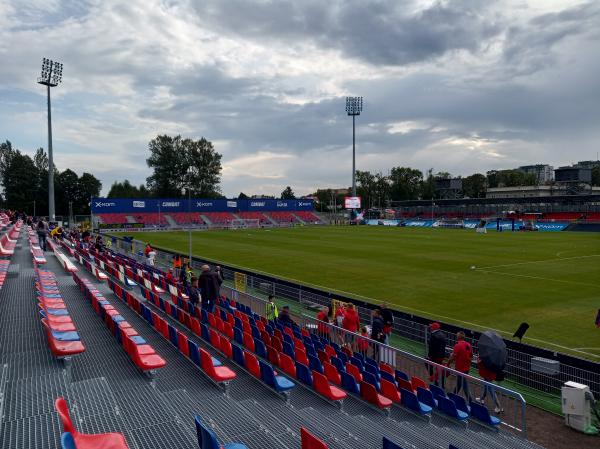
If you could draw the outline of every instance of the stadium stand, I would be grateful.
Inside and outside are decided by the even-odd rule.
[[[194,225],[204,225],[205,223],[199,213],[175,212],[170,212],[168,215],[179,225],[183,226]]]
[[[228,212],[207,212],[202,214],[205,217],[213,224],[220,225],[228,224],[237,218],[234,215]]]
[[[295,211],[294,214],[295,215],[299,218],[306,223],[322,223],[322,221],[317,215],[312,212],[308,211]]]
[[[74,273],[65,272],[63,263],[55,253],[48,253],[43,273],[53,271],[55,284],[43,285],[44,293],[50,295],[58,289],[78,332],[88,344],[85,351],[73,361],[71,380],[66,378],[43,344],[44,332],[37,322],[38,308],[31,298],[36,296],[34,263],[29,250],[16,247],[12,262],[22,266],[18,276],[9,278],[0,293],[0,342],[0,392],[5,388],[4,412],[1,419],[0,445],[7,448],[44,447],[82,448],[179,449],[204,448],[250,449],[341,448],[360,449],[382,447],[382,436],[402,448],[445,448],[452,444],[465,449],[490,448],[536,449],[536,445],[505,432],[491,432],[470,422],[468,429],[454,425],[452,421],[434,419],[429,424],[400,406],[392,405],[389,419],[384,419],[376,407],[360,398],[360,392],[349,394],[333,381],[332,366],[339,375],[350,359],[346,353],[303,329],[281,328],[255,313],[243,304],[223,299],[212,315],[190,306],[176,285],[177,295],[167,287],[161,295],[139,282],[139,292],[123,281],[137,277],[164,286],[164,275],[157,270],[113,253],[75,252],[71,242],[57,243],[68,259],[74,253],[84,268]],[[158,352],[166,363],[152,386],[138,371],[129,354],[119,347],[137,335]],[[220,368],[210,354],[213,350],[235,359],[236,353],[252,365],[243,369],[235,363],[230,367],[236,377],[225,396],[206,376],[198,376],[198,363]],[[288,404],[268,391],[277,387],[270,382],[290,381],[284,368],[286,359],[296,369],[296,361],[283,353],[283,343],[307,362],[301,370],[312,378],[312,387],[295,387],[288,390]],[[378,364],[379,380],[369,359],[351,354],[362,367],[363,382],[379,383],[383,396],[385,375],[396,377],[394,369]],[[335,387],[344,395],[344,413],[326,395]],[[92,267],[108,273],[107,282],[99,284]],[[244,344],[244,329],[252,337],[245,342],[254,352],[236,342],[236,333]],[[68,398],[72,411],[62,402],[54,408],[56,398]],[[116,311],[112,294],[127,306]],[[105,305],[103,321],[97,319],[98,309]]]
[[[289,212],[279,211],[280,212],[275,211],[273,212],[268,212],[268,215],[275,221],[279,223],[295,223],[299,221],[296,218],[293,213]]]

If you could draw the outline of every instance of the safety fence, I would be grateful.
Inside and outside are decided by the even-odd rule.
[[[558,411],[559,407],[558,398],[561,386],[569,380],[588,385],[595,396],[600,397],[600,369],[592,362],[582,361],[586,366],[593,365],[590,370],[559,361],[559,354],[539,349],[538,354],[521,351],[508,346],[507,351],[507,361],[504,373],[506,381],[530,388],[527,393],[536,395],[537,404],[551,411]],[[261,298],[271,294],[280,299],[292,301],[300,305],[300,314],[311,313],[320,306],[326,306],[332,309],[335,301],[353,301],[362,323],[370,323],[372,311],[375,306],[333,293],[319,293],[313,289],[294,284],[265,275],[256,274],[225,265],[221,265],[223,275],[226,283],[236,287],[231,291],[248,301],[256,311],[262,311]],[[415,357],[427,356],[428,320],[421,317],[394,311],[393,334],[400,339],[398,346],[410,347]],[[115,238],[115,248],[135,257],[141,258],[145,243],[134,240],[128,241]],[[173,253],[157,249],[156,264],[165,268],[171,266]],[[474,352],[477,353],[478,333],[464,328],[466,339],[472,344]],[[447,340],[447,350],[449,354],[456,341],[456,333],[444,330]],[[193,257],[191,267],[197,270],[205,263],[215,264],[219,262]],[[444,328],[455,328],[445,324]]]

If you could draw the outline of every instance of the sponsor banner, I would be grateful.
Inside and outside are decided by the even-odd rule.
[[[370,219],[365,222],[369,225],[390,226],[398,226],[400,222],[400,220],[392,219]]]
[[[98,226],[99,229],[137,229],[144,228],[144,223],[118,223],[114,224],[106,223],[99,223]]]
[[[348,196],[344,198],[345,209],[360,209],[361,207],[361,197],[350,197]]]
[[[187,199],[131,199],[93,198],[91,204],[92,214],[115,213],[129,213],[135,216],[136,213],[179,212],[225,212],[260,211],[314,211],[314,203],[312,199],[300,200],[254,199],[243,200],[235,199],[200,199],[192,198],[191,201]]]

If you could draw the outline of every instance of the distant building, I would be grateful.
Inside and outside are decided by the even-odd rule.
[[[534,165],[527,165],[518,167],[518,171],[519,170],[527,174],[531,174],[535,176],[537,180],[538,184],[545,184],[554,180],[554,171],[553,167],[547,164],[536,164]]]
[[[577,194],[578,192],[574,191],[569,184],[557,184],[553,185],[525,186],[488,188],[486,192],[486,198],[524,198],[562,196],[566,195]],[[600,194],[600,187],[588,187],[585,192],[589,194]]]
[[[589,161],[579,161],[576,165],[575,163],[574,167],[593,169],[597,167],[600,167],[600,160],[593,161],[591,160]]]

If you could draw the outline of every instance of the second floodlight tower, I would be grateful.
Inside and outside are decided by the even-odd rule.
[[[363,97],[346,97],[346,111],[349,116],[352,116],[353,131],[352,134],[353,145],[352,162],[352,196],[356,198],[356,185],[355,178],[356,174],[355,153],[355,117],[361,114],[363,102]]]
[[[38,83],[47,86],[47,111],[48,133],[48,193],[49,221],[55,221],[56,217],[55,212],[54,183],[54,167],[53,160],[52,137],[51,112],[51,103],[50,88],[55,87],[62,82],[62,76],[63,64],[43,57],[41,75],[38,79]]]

